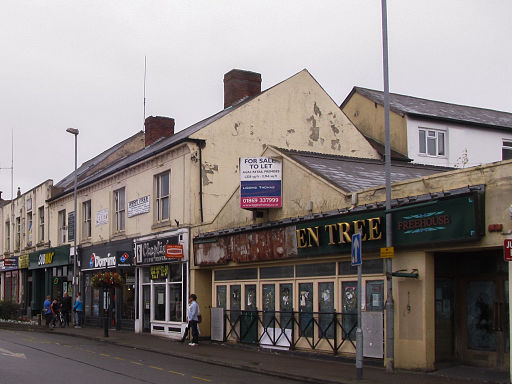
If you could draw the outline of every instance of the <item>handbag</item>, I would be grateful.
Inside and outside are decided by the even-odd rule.
[[[200,313],[197,317],[198,319],[198,321],[196,322],[201,323],[202,321],[202,317]]]

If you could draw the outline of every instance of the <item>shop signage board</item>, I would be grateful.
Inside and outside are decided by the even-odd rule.
[[[134,255],[133,250],[133,244],[131,240],[127,239],[108,243],[95,245],[90,247],[85,247],[80,250],[79,254],[81,258],[81,268],[83,271],[123,267],[129,267],[133,266]]]
[[[108,212],[109,212],[108,209],[103,209],[101,210],[96,212],[95,222],[96,226],[105,225],[103,224],[108,224],[109,217]]]
[[[467,195],[435,201],[432,205],[416,207],[412,205],[399,211],[393,212],[392,218],[393,238],[394,245],[398,247],[415,246],[435,243],[436,244],[449,242],[472,241],[480,239],[483,235],[484,212],[483,207],[483,194],[472,193]],[[361,244],[365,244],[365,249],[376,250],[385,247],[385,210],[376,210],[370,212],[352,213],[296,225],[297,247],[299,256],[313,256],[319,254],[326,254],[349,253],[351,249],[352,235],[361,230]]]
[[[184,259],[186,256],[183,251],[183,245],[179,244],[179,235],[163,238],[150,240],[136,243],[136,263],[139,265],[146,265],[164,263],[172,262],[174,258]],[[181,256],[178,254],[181,247]],[[176,256],[169,257],[172,254],[176,254]]]
[[[128,202],[128,210],[127,215],[129,218],[132,217],[142,214],[149,213],[150,211],[150,196],[148,195]]]
[[[10,257],[12,258],[7,258],[0,260],[0,270],[2,271],[6,271],[17,270],[18,268],[18,257]]]
[[[66,265],[70,263],[69,259],[70,251],[70,245],[66,245],[57,247],[30,253],[29,258],[29,270],[44,268],[54,267]]]
[[[240,169],[241,183],[240,187],[241,195],[240,201],[242,209],[273,208],[280,208],[282,204],[282,162],[278,159],[267,157],[255,157],[251,158],[240,158]]]
[[[512,239],[505,239],[504,242],[504,260],[507,261],[512,261]]]
[[[30,264],[29,260],[29,256],[30,255],[26,254],[18,257],[18,268],[21,269],[25,269],[29,268],[29,264]]]

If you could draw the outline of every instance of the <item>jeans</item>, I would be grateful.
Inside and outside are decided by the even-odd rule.
[[[78,326],[82,326],[82,315],[83,311],[76,311],[75,314],[75,325]]]
[[[192,321],[189,321],[189,330],[191,331],[192,335],[192,343],[198,343],[199,332],[198,329],[198,322],[194,320],[190,320]]]

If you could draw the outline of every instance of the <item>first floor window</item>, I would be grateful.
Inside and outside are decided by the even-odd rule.
[[[16,234],[15,249],[18,250],[20,249],[21,237],[21,219],[22,218],[18,217],[16,219]]]
[[[58,225],[59,237],[59,241],[61,244],[66,242],[66,210],[62,210],[58,212]]]
[[[435,130],[419,129],[419,154],[425,154],[431,156],[445,156],[446,152],[445,145],[446,147],[446,137],[445,132]]]
[[[44,211],[44,207],[40,207],[38,210],[39,220],[39,227],[38,238],[39,242],[44,242],[45,228],[44,230],[45,222]]]
[[[168,220],[170,216],[170,172],[166,172],[156,176],[156,207],[157,211],[156,218],[157,221],[161,221]]]
[[[114,191],[114,201],[115,221],[114,226],[115,224],[115,231],[119,232],[125,230],[125,188],[122,188]]]
[[[6,238],[5,251],[8,252],[10,251],[10,222],[6,222],[5,227]]]
[[[510,140],[503,140],[502,153],[502,160],[508,160],[512,159],[512,139]]]
[[[83,213],[82,232],[82,236],[83,238],[87,238],[91,237],[91,202],[90,200],[83,203]]]

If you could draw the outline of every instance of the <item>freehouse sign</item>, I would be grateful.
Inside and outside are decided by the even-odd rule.
[[[427,205],[411,206],[392,213],[393,242],[395,246],[409,246],[425,244],[478,240],[483,234],[483,193],[473,193],[463,196],[433,201]],[[365,249],[376,250],[385,245],[385,213],[383,209],[357,214],[352,214],[296,225],[297,248],[299,255],[304,256],[350,252],[352,234],[361,231]]]

